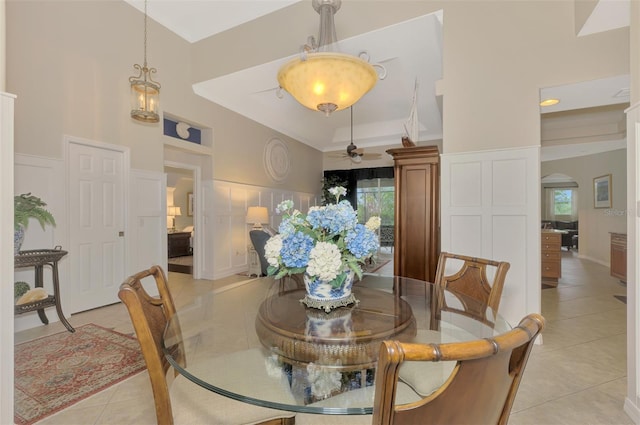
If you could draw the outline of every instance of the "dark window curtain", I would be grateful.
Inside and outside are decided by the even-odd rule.
[[[365,168],[349,170],[328,170],[324,171],[324,178],[327,179],[333,177],[346,182],[347,193],[345,198],[350,202],[354,209],[357,209],[357,182],[360,180],[366,180],[380,178],[394,178],[394,167],[378,167],[376,168]]]

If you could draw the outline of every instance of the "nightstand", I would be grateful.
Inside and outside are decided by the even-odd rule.
[[[258,254],[252,245],[247,246],[248,252],[248,276],[256,275],[257,277],[261,277],[261,265],[259,259]]]
[[[190,244],[191,232],[173,232],[168,234],[168,256],[169,258],[181,256],[187,256],[191,255],[190,248]]]

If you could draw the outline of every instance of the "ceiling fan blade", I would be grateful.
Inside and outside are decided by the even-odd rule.
[[[362,148],[355,148],[357,149],[353,149],[349,152],[352,154],[356,154],[360,155],[364,154],[364,149]]]
[[[372,160],[381,158],[382,155],[378,153],[366,153],[361,155],[362,159],[367,160]]]
[[[328,156],[331,158],[339,158],[341,159],[348,158],[348,155],[344,154],[329,154]]]
[[[271,92],[278,90],[279,87],[277,86],[269,88],[262,90],[260,90],[253,93],[256,94]]]

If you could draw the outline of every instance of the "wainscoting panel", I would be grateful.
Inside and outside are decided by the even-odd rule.
[[[165,271],[167,270],[167,256],[165,248],[167,243],[166,222],[166,197],[160,195],[166,193],[166,184],[164,173],[138,170],[132,170],[130,174],[129,226],[128,249],[128,276],[157,264],[162,266]]]
[[[21,154],[15,154],[14,169],[14,194],[30,193],[41,198],[47,204],[47,208],[52,214],[56,220],[56,227],[46,226],[44,231],[38,222],[32,219],[27,229],[22,250],[37,249],[52,249],[56,246],[61,246],[63,250],[68,250],[66,210],[64,183],[64,167],[62,161],[54,159]],[[69,300],[73,293],[69,280],[70,273],[68,255],[59,262],[60,293],[63,312],[68,315]],[[42,325],[36,311],[15,317],[15,330],[19,331]],[[30,287],[34,288],[34,272],[32,268],[14,271],[14,281],[25,281],[29,283]],[[44,267],[44,287],[48,293],[53,294],[53,288],[50,267]],[[60,321],[54,311],[49,309],[47,313],[50,323]]]
[[[247,272],[248,266],[248,248],[251,243],[249,237],[251,225],[245,222],[246,213],[248,206],[264,206],[269,209],[270,226],[277,229],[281,219],[275,212],[275,208],[282,200],[289,199],[294,200],[294,207],[304,212],[308,210],[309,206],[316,205],[319,195],[282,190],[275,188],[269,188],[215,180],[213,184],[213,213],[212,218],[215,223],[213,231],[214,239],[214,265],[213,278],[217,279],[234,274]]]
[[[539,147],[442,155],[441,188],[441,250],[510,262],[511,267],[507,275],[500,308],[500,312],[512,323],[516,323],[529,312],[540,312],[540,192]]]
[[[199,269],[202,273],[196,278],[209,279],[214,279],[216,267],[216,259],[215,255],[217,244],[215,237],[215,229],[218,228],[216,221],[214,198],[216,198],[214,184],[213,180],[202,181],[202,193],[198,194],[202,200],[202,232],[196,232],[199,237],[196,248],[201,250]]]
[[[535,257],[527,258],[527,246],[525,242],[527,238],[527,215],[493,215],[492,220],[492,251],[496,259],[507,259],[510,263],[510,268],[507,274],[508,279],[503,291],[500,309],[505,315],[509,312],[513,315],[520,311],[527,311],[526,297],[521,296],[522,288],[515,282],[524,282],[527,278],[527,267],[533,264]],[[540,285],[537,288],[539,294]],[[510,323],[514,323],[512,319]]]
[[[482,250],[482,239],[481,234],[482,224],[482,217],[479,215],[473,215],[455,215],[450,217],[450,221],[451,225],[450,230],[451,242],[449,250],[454,253],[464,253],[473,256],[481,256]]]
[[[455,207],[477,207],[481,206],[482,193],[481,178],[482,173],[481,162],[477,161],[471,161],[464,163],[455,163],[451,164],[451,178],[446,187],[442,182],[442,193],[448,192],[451,205]]]

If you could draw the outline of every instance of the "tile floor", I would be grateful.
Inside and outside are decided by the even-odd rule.
[[[547,326],[543,333],[543,344],[535,346],[515,402],[510,419],[510,425],[531,424],[634,424],[622,410],[626,391],[626,306],[612,295],[626,295],[626,287],[609,275],[609,270],[601,265],[578,259],[576,252],[563,252],[563,276],[557,288],[542,290],[542,313],[547,320]],[[155,420],[153,401],[147,373],[143,372],[38,423],[40,424],[137,424],[154,424]],[[178,309],[199,293],[247,279],[242,276],[233,276],[216,281],[195,281],[187,274],[169,273],[170,284]],[[86,323],[93,323],[125,333],[133,333],[128,315],[123,305],[117,304],[72,316],[70,321],[74,327]],[[59,322],[15,334],[16,343],[65,330]],[[393,274],[393,266],[392,261],[376,272],[382,274]]]

